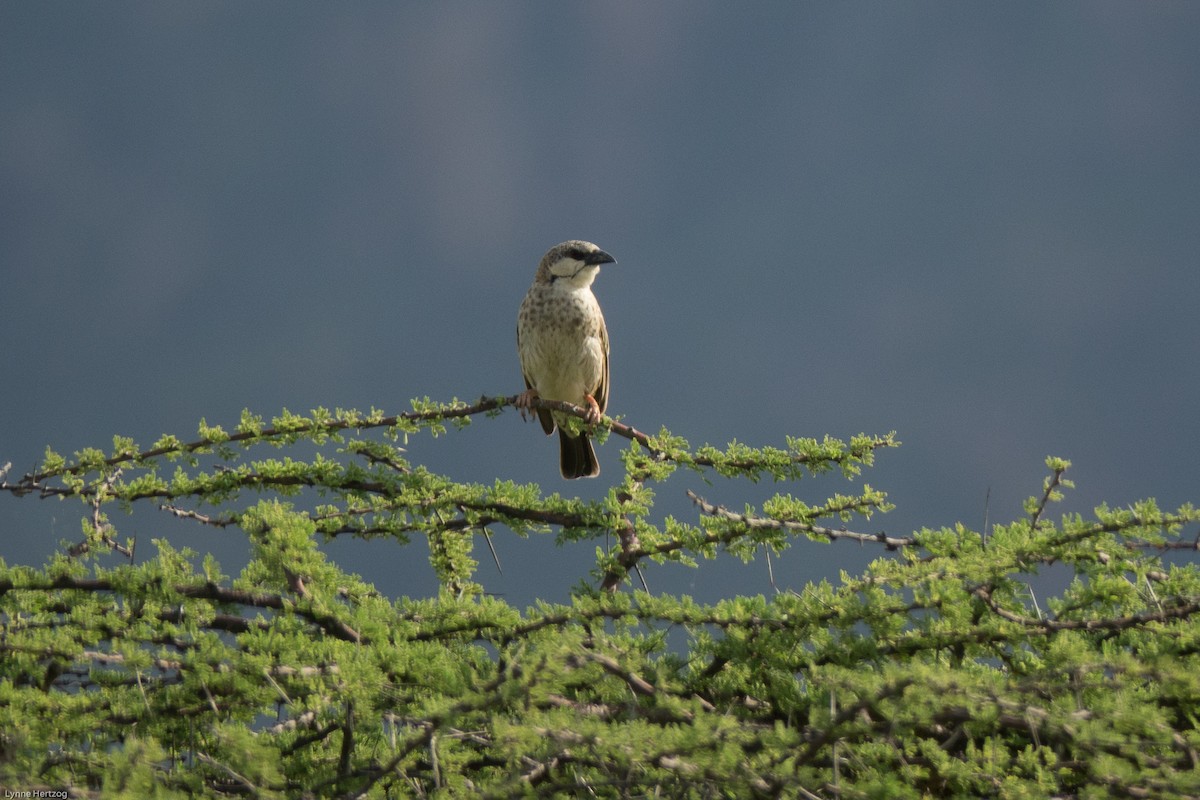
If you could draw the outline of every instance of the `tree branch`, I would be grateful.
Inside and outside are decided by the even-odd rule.
[[[1095,631],[1103,630],[1116,631],[1142,626],[1151,622],[1163,622],[1173,619],[1184,619],[1200,611],[1200,600],[1192,600],[1156,611],[1147,611],[1120,617],[1082,620],[1062,620],[1028,617],[1008,610],[996,603],[988,587],[980,587],[975,590],[974,594],[982,599],[993,612],[1005,619],[1027,627],[1048,631],[1080,630]]]
[[[131,463],[138,464],[165,456],[195,454],[223,445],[272,440],[306,434],[334,434],[349,430],[365,430],[396,427],[407,422],[430,422],[459,419],[501,410],[507,406],[514,406],[519,395],[491,397],[483,396],[474,404],[460,403],[448,404],[435,409],[409,412],[375,418],[353,415],[317,421],[307,419],[299,423],[239,432],[222,437],[201,438],[190,442],[158,447],[134,453],[122,453],[97,461],[64,466],[57,469],[30,472],[14,483],[7,482],[6,470],[0,470],[0,490],[19,495],[37,492],[43,497],[79,494],[72,490],[43,485],[44,480],[68,475],[79,476],[99,467],[112,468]],[[598,424],[607,428],[617,435],[636,442],[658,457],[670,459],[668,452],[654,446],[650,435],[604,415]],[[532,407],[559,411],[587,421],[588,410],[570,403],[536,398],[531,403]],[[891,437],[877,437],[867,445],[869,449],[896,446]],[[711,457],[697,456],[687,462],[696,466],[712,467],[717,465]],[[790,458],[793,464],[809,463],[814,460],[805,454],[792,454]],[[733,461],[726,465],[744,469],[753,468],[753,463]]]
[[[705,513],[744,526],[748,529],[772,529],[818,535],[830,540],[847,539],[863,542],[882,543],[888,550],[895,550],[914,545],[917,541],[912,537],[891,537],[884,533],[868,534],[842,529],[832,529],[810,523],[791,521],[784,521],[742,514],[731,511],[722,506],[711,504],[689,489],[686,495]],[[709,535],[709,543],[720,541],[720,537]]]
[[[289,598],[276,594],[264,594],[224,587],[210,581],[198,584],[177,584],[171,587],[174,592],[184,597],[280,611],[289,611],[308,620],[336,638],[358,643],[363,641],[363,637],[355,630],[334,616],[300,604]],[[110,580],[103,578],[78,578],[62,575],[51,581],[16,584],[9,578],[0,579],[0,599],[9,591],[50,591],[73,590],[92,592],[114,592],[119,591]]]

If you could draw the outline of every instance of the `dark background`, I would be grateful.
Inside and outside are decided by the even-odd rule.
[[[515,313],[543,251],[567,237],[592,240],[619,258],[595,284],[612,335],[612,413],[649,432],[663,425],[694,443],[783,444],[783,437],[898,432],[903,448],[885,453],[864,479],[889,492],[898,510],[856,526],[895,534],[961,522],[1000,522],[1022,515],[1021,500],[1039,491],[1048,453],[1074,460],[1068,512],[1155,496],[1166,507],[1197,500],[1200,276],[1200,6],[1182,2],[836,4],[598,3],[449,4],[31,3],[0,3],[0,456],[18,475],[34,467],[47,444],[65,453],[127,434],[146,447],[165,431],[191,439],[201,417],[232,430],[243,407],[266,415],[321,406],[404,411],[410,398],[512,394],[522,388],[515,352]],[[557,475],[556,445],[511,412],[441,439],[413,438],[410,457],[461,480],[538,482],[547,490],[599,498],[620,475],[619,438],[600,449],[601,478],[565,485]],[[514,602],[562,598],[591,562],[594,547],[496,536],[503,575],[480,544],[481,581]],[[83,507],[0,496],[0,554],[9,563],[40,564],[61,539],[77,539]],[[428,593],[435,585],[421,545],[343,541],[330,548],[336,560],[394,595]],[[649,568],[650,588],[712,596],[770,590],[765,565],[722,561],[697,570]],[[861,567],[879,548],[802,542],[773,564],[779,588]],[[245,546],[236,533],[170,524],[153,512],[116,520],[123,533],[216,551],[233,571]],[[781,487],[705,484],[690,474],[658,488],[662,510],[693,520],[686,487],[739,509]],[[853,488],[826,477],[788,489],[812,501]]]

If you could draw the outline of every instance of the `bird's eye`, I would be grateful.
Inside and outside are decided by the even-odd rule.
[[[573,248],[567,253],[573,260],[583,261],[585,257],[585,253],[581,249],[577,248]]]

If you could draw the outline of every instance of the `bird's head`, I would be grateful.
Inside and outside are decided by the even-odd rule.
[[[584,287],[589,286],[595,278],[601,264],[615,263],[616,259],[596,245],[589,242],[578,240],[571,240],[559,244],[550,249],[543,257],[539,265],[536,280],[543,282],[566,281],[573,286]]]

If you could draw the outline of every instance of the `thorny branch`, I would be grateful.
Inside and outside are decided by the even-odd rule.
[[[188,584],[176,584],[170,589],[182,597],[250,607],[292,612],[316,625],[330,635],[346,641],[360,642],[364,639],[358,632],[331,614],[318,611],[307,602],[299,602],[279,594],[260,593],[225,587],[210,581]],[[90,592],[117,592],[120,588],[106,578],[78,578],[62,575],[52,580],[16,583],[10,578],[0,579],[0,599],[10,591],[47,591],[76,590]]]
[[[832,541],[838,539],[848,539],[864,542],[875,542],[884,544],[890,551],[914,545],[917,541],[912,537],[891,537],[884,533],[868,534],[843,529],[832,529],[810,523],[774,519],[747,515],[731,511],[722,506],[711,504],[689,489],[686,494],[705,514],[727,520],[751,529],[773,529],[810,534],[824,537]],[[710,541],[718,541],[719,537],[709,536]]]
[[[1173,619],[1187,618],[1200,611],[1200,599],[1195,599],[1155,611],[1142,612],[1114,618],[1071,620],[1036,618],[1015,613],[1004,608],[995,601],[988,587],[980,587],[975,590],[974,594],[985,602],[992,611],[1004,619],[1031,628],[1049,631],[1080,630],[1094,631],[1103,630],[1113,631],[1139,627],[1151,622],[1163,622]]]
[[[0,471],[0,490],[20,494],[36,493],[43,497],[76,495],[92,499],[98,516],[101,499],[112,494],[112,487],[124,464],[143,464],[162,456],[201,453],[219,445],[265,441],[311,433],[330,434],[349,429],[361,430],[394,427],[406,422],[446,420],[498,411],[516,402],[516,396],[482,397],[475,403],[405,413],[379,418],[350,417],[297,423],[251,431],[239,431],[223,439],[205,438],[168,447],[159,447],[137,453],[121,453],[101,461],[31,472],[14,483],[8,482],[6,471]],[[470,502],[459,499],[452,502],[459,514],[438,524],[443,530],[485,530],[489,524],[516,521],[569,528],[586,526],[589,522],[579,514],[524,508],[500,502]],[[641,558],[683,547],[681,543],[665,542],[648,551],[642,548],[632,518],[614,519],[618,545],[615,568],[605,573],[600,588],[614,592],[626,576],[636,571]],[[150,486],[122,494],[123,502],[155,497],[163,501],[159,507],[175,516],[215,527],[224,527],[237,522],[238,514],[207,515],[177,506],[173,501],[194,491]],[[252,471],[237,475],[237,484],[248,487],[314,487],[320,484],[319,478],[302,475],[265,475]],[[656,461],[680,461],[679,457],[657,446],[649,435],[609,417],[603,417],[599,424],[646,449]],[[346,476],[334,488],[340,491],[388,496],[391,491],[386,482]],[[53,477],[80,477],[92,469],[111,470],[98,485],[84,488],[51,486],[44,482]],[[350,524],[352,517],[389,512],[385,506],[341,511],[332,516],[346,521],[335,533],[364,534],[372,528]],[[533,406],[557,410],[586,420],[588,411],[568,402],[534,399]],[[835,538],[856,538],[883,541],[894,548],[894,540],[811,526],[802,530]],[[408,470],[378,455],[365,450],[362,455],[371,463],[381,463],[404,475]],[[687,455],[686,464],[692,467],[716,467],[713,457]],[[734,461],[721,464],[736,469],[754,469],[755,463]],[[868,443],[869,450],[894,444],[886,436]],[[794,464],[812,463],[810,456],[793,452],[789,457]],[[631,475],[635,490],[648,478],[645,474]],[[410,530],[426,530],[426,519],[414,520]],[[633,498],[624,489],[618,498],[623,504]],[[714,508],[693,497],[709,514]],[[833,457],[835,463],[855,456]],[[96,516],[97,530],[106,530]],[[314,522],[324,518],[313,514]],[[793,524],[788,530],[801,530]]]
[[[168,455],[186,455],[206,451],[216,446],[256,441],[271,441],[285,437],[316,433],[332,434],[347,430],[365,430],[395,427],[406,422],[423,422],[458,419],[501,410],[507,406],[514,406],[519,395],[493,397],[484,396],[472,404],[463,404],[426,411],[412,411],[374,419],[363,417],[341,418],[249,431],[240,431],[221,439],[203,438],[178,445],[158,447],[136,453],[122,453],[100,461],[99,466],[110,468],[129,463],[137,464]],[[40,493],[44,496],[61,495],[63,490],[45,486],[42,482],[53,477],[84,474],[94,468],[93,464],[68,466],[57,470],[33,471],[14,483],[7,482],[7,465],[0,472],[0,491],[8,491],[15,494]],[[638,443],[656,456],[669,459],[669,454],[654,445],[651,437],[631,426],[606,416],[598,423],[617,435]],[[570,403],[537,398],[532,401],[532,407],[557,410],[587,421],[588,410]],[[689,462],[700,467],[715,467],[714,459],[705,457],[696,457]],[[872,450],[895,445],[889,438],[878,438],[869,445]],[[803,454],[793,454],[793,463],[808,463],[811,459]]]

